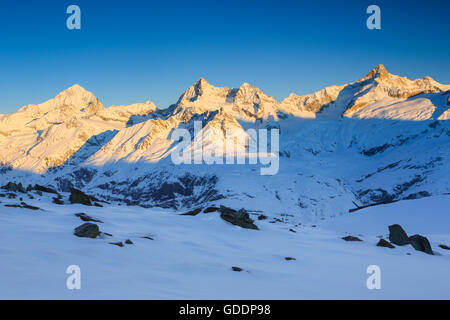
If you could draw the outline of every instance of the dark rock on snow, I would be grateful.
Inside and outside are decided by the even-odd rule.
[[[71,194],[69,199],[72,204],[76,203],[85,205],[90,206],[92,206],[91,197],[82,192],[82,191],[72,188],[71,190]]]
[[[394,246],[389,242],[383,239],[380,239],[377,245],[379,247],[395,248],[395,246]]]
[[[83,221],[88,222],[93,222],[104,223],[100,220],[98,220],[93,218],[89,216],[84,213],[78,213],[74,215],[78,217]]]
[[[22,203],[19,205],[14,205],[6,204],[5,207],[7,207],[21,208],[33,210],[37,211],[35,210],[40,210],[40,208],[38,207],[33,206],[29,205],[24,202],[20,202]]]
[[[428,254],[433,255],[433,250],[432,252],[431,246],[427,238],[420,235],[415,235],[408,237],[406,233],[400,225],[396,224],[389,227],[390,234],[388,239],[393,243],[400,246],[408,244],[411,244],[416,250],[424,252]]]
[[[397,245],[402,246],[408,244],[408,236],[407,234],[400,225],[396,224],[389,226],[389,233],[390,231],[389,238],[390,242]]]
[[[409,236],[408,242],[413,246],[415,250],[421,251],[431,255],[433,255],[433,250],[432,252],[431,246],[427,238],[420,235],[414,235],[410,237]]]
[[[2,189],[12,192],[17,192],[26,193],[26,191],[23,187],[21,183],[17,184],[13,183],[14,182],[9,182],[8,184],[2,187]]]
[[[33,190],[39,191],[47,193],[57,194],[57,191],[51,188],[46,187],[36,184],[35,185],[32,189]]]
[[[234,225],[240,226],[240,227],[248,229],[259,230],[259,228],[255,225],[253,220],[250,218],[248,213],[245,209],[241,209],[238,211],[235,210],[224,206],[221,206],[219,210],[221,214],[221,218],[226,221]]]
[[[352,242],[357,241],[362,241],[362,240],[356,237],[352,236],[347,236],[342,238],[343,240]]]
[[[100,234],[99,228],[96,224],[90,223],[86,223],[76,228],[75,229],[74,235],[78,237],[95,238]]]
[[[203,211],[205,214],[213,212],[219,211],[219,208],[217,207],[209,207],[207,208]]]
[[[23,208],[33,210],[40,210],[40,208],[35,206],[29,205],[24,202],[21,203],[22,207]]]
[[[117,242],[115,243],[111,243],[109,244],[115,245],[120,247],[124,247],[124,244],[121,242]]]
[[[180,215],[187,216],[195,216],[199,214],[201,212],[202,212],[203,209],[202,208],[199,208],[192,210],[183,214]]]
[[[450,247],[449,247],[445,245],[441,244],[440,246],[439,244],[439,247],[446,250],[450,250]]]
[[[64,201],[63,201],[60,199],[56,197],[55,196],[52,200],[53,203],[60,205],[64,205]]]
[[[233,266],[232,269],[233,271],[238,272],[242,272],[243,270],[243,269],[239,267]]]
[[[288,261],[295,261],[296,259],[292,257],[285,257],[285,260]]]
[[[125,244],[131,245],[134,244],[131,240],[127,239],[125,242]]]

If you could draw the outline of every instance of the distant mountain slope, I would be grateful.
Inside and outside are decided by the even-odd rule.
[[[64,192],[71,187],[85,188],[108,199],[182,208],[209,202],[221,202],[268,212],[274,215],[290,214],[306,216],[312,220],[345,213],[348,209],[359,205],[449,192],[450,131],[448,121],[450,114],[450,85],[442,85],[428,77],[414,81],[388,73],[384,66],[380,65],[358,80],[349,84],[328,87],[315,93],[303,96],[292,94],[280,103],[254,86],[246,83],[235,89],[215,87],[202,78],[186,90],[175,104],[164,110],[157,109],[152,102],[105,108],[93,94],[76,85],[41,105],[29,105],[12,114],[0,116],[0,162],[4,167],[0,172],[2,182],[25,179],[52,186]],[[215,152],[224,145],[227,132],[245,141],[249,138],[246,129],[280,129],[280,172],[273,177],[261,177],[256,165],[173,165],[170,156],[180,143],[171,139],[172,131],[178,128],[187,128],[191,134],[192,143],[189,147],[194,153],[205,151]],[[202,121],[202,132],[195,137],[194,121]],[[195,143],[202,139],[203,150]]]
[[[105,108],[95,96],[78,85],[74,85],[47,102],[37,105],[29,105],[12,114],[0,118],[0,162],[10,167],[38,172],[45,172],[50,168],[62,165],[86,143],[90,138],[112,130],[118,130],[125,127],[131,116],[148,114],[156,110],[154,104],[150,102],[128,106]]]

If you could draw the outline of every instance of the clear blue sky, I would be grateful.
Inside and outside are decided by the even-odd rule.
[[[0,113],[12,112],[26,104],[43,102],[71,85],[78,83],[95,94],[105,106],[152,100],[159,107],[164,108],[175,102],[183,91],[200,77],[204,77],[213,85],[235,87],[244,82],[253,84],[280,101],[291,93],[304,94],[319,90],[328,85],[351,82],[364,75],[377,64],[383,63],[390,72],[413,78],[429,75],[442,83],[450,84],[450,1],[443,0],[413,1],[409,0],[391,1],[360,0],[346,1],[287,1],[249,0],[145,1],[141,0],[111,1],[75,0],[41,1],[2,0],[0,6]],[[82,13],[82,30],[72,32],[66,28],[66,8],[72,4],[80,5]],[[366,9],[371,3],[381,6],[382,30],[367,30],[366,25]]]

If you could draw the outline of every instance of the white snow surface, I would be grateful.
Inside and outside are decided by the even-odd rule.
[[[0,215],[0,255],[3,261],[0,265],[0,299],[7,299],[419,299],[450,299],[450,293],[450,251],[439,248],[439,244],[450,244],[449,196],[438,196],[415,200],[409,200],[365,209],[320,223],[315,227],[309,224],[295,225],[276,223],[265,220],[255,222],[261,230],[250,230],[231,225],[220,218],[218,213],[200,214],[194,217],[177,215],[169,210],[114,206],[100,208],[71,205],[59,206],[51,203],[44,197],[26,202],[41,207],[40,211],[2,207]],[[420,233],[429,239],[436,255],[432,256],[415,250],[409,245],[392,249],[376,246],[380,236],[387,238],[388,226],[393,223],[400,223],[410,235]],[[101,231],[113,234],[112,238],[105,236],[96,239],[76,238],[72,230],[83,223],[73,214],[83,212],[105,223],[98,223]],[[370,264],[381,267],[381,290],[370,290],[366,288],[367,268]],[[67,290],[66,285],[68,265],[78,265],[81,269],[81,290]],[[340,238],[347,235],[359,236],[363,242],[346,242]],[[131,239],[135,244],[118,247],[108,243]],[[244,272],[232,272],[231,266],[239,266]],[[295,261],[286,261],[284,257],[294,257]],[[148,235],[155,240],[141,238]]]

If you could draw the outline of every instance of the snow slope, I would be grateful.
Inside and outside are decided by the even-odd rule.
[[[44,197],[32,199],[26,199],[27,203],[41,207],[41,211],[1,207],[0,220],[0,255],[4,263],[0,264],[0,299],[325,299],[450,299],[450,278],[448,274],[450,263],[450,251],[439,248],[439,244],[450,244],[450,221],[448,217],[450,197],[444,196],[405,201],[364,209],[352,214],[323,222],[314,227],[310,224],[294,225],[287,223],[271,223],[270,219],[256,222],[260,231],[244,229],[229,224],[221,219],[217,213],[201,214],[194,217],[177,215],[169,210],[114,206],[100,208],[77,205],[57,206]],[[377,247],[378,236],[387,237],[388,224],[401,223],[409,234],[420,233],[428,237],[435,252],[434,256],[415,251],[410,245],[393,249]],[[72,230],[83,222],[73,215],[82,212],[104,222],[99,224],[101,230],[114,235],[97,239],[76,238]],[[66,290],[66,270],[69,265],[78,265],[81,269],[81,290]],[[368,276],[366,270],[369,265],[378,265],[381,269],[381,290],[367,290],[366,283]],[[349,234],[360,237],[364,242],[345,242],[340,238]],[[131,239],[135,243],[120,248],[109,243]],[[232,272],[231,266],[242,267],[243,272]],[[297,260],[285,261],[285,257],[292,257]],[[149,235],[153,240],[142,238]]]

